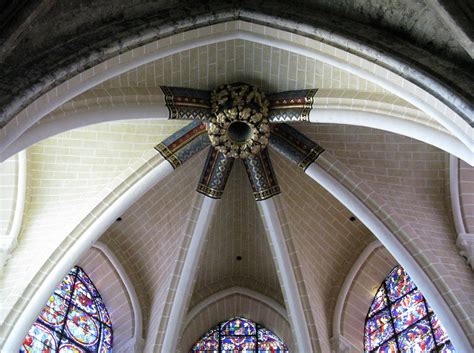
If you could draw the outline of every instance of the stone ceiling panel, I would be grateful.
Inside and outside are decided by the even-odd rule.
[[[361,268],[356,276],[346,297],[346,300],[341,321],[341,334],[355,347],[361,352],[363,352],[364,331],[365,321],[370,305],[371,305],[375,295],[383,281],[389,273],[398,263],[383,246],[373,251]]]
[[[121,347],[127,344],[130,339],[133,338],[135,322],[133,310],[128,293],[119,275],[114,267],[103,253],[99,250],[95,248],[91,248],[77,263],[88,275],[91,279],[99,292],[106,305],[111,317],[113,332],[113,342],[115,347]]]
[[[207,241],[201,257],[196,283],[189,309],[213,293],[234,286],[246,287],[261,293],[284,305],[284,301],[270,248],[246,172],[240,160],[236,160],[222,199],[216,207],[215,214],[207,236]],[[236,259],[239,255],[241,260]]]
[[[270,46],[238,39],[205,46],[181,52],[150,63],[127,72],[103,83],[97,87],[103,88],[171,86],[188,87],[202,89],[214,89],[223,83],[244,82],[256,85],[269,93],[281,91],[310,88],[347,89],[384,93],[388,93],[375,84],[335,67],[308,57]]]
[[[110,247],[124,266],[136,289],[144,316],[144,327],[147,344],[153,345],[160,324],[162,311],[165,305],[171,279],[175,269],[180,247],[183,241],[186,225],[186,218],[191,208],[192,202],[196,194],[195,190],[204,160],[206,151],[202,152],[169,175],[160,183],[151,189],[122,215],[120,222],[115,222],[100,239]]]
[[[373,236],[361,222],[356,219],[351,221],[352,214],[330,194],[300,170],[295,168],[292,164],[278,154],[272,153],[272,160],[278,180],[282,190],[281,196],[290,231],[294,243],[306,288],[322,351],[329,351],[329,341],[333,313],[339,291],[345,277],[354,262],[367,244],[374,240]]]
[[[18,172],[19,164],[18,155],[15,155],[0,164],[0,233],[1,237],[9,235],[15,214],[15,207],[17,200]]]
[[[452,292],[457,301],[456,307],[457,313],[465,323],[466,330],[473,334],[471,322],[474,317],[474,298],[472,290],[474,283],[472,271],[456,246],[451,214],[447,204],[446,183],[447,156],[445,152],[427,144],[407,137],[376,129],[340,125],[318,124],[304,124],[299,127],[306,135],[319,143],[375,190],[380,196],[417,234],[417,238],[402,239],[403,244],[418,257],[417,262],[429,264],[434,263],[440,264],[437,269],[427,264],[425,271],[435,278],[439,277],[441,272],[446,273],[445,282],[440,290]],[[419,253],[420,248],[426,249]]]

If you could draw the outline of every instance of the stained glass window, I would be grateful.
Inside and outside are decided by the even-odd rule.
[[[107,310],[96,288],[82,268],[75,266],[66,276],[56,289],[40,313],[37,319],[28,333],[20,349],[21,353],[108,353],[112,352],[112,323]]]
[[[195,343],[190,352],[191,353],[226,353],[230,352],[235,353],[239,352],[254,353],[288,353],[288,349],[282,340],[271,331],[247,319],[240,317],[236,317],[219,324],[210,330]]]
[[[385,279],[375,296],[366,319],[364,339],[365,352],[379,352],[384,353],[407,352],[455,352],[447,334],[441,323],[409,276],[401,266],[396,266]]]

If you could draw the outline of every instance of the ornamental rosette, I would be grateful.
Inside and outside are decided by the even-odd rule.
[[[262,91],[256,87],[242,83],[233,83],[235,84],[223,85],[211,93],[211,108],[213,115],[208,125],[208,132],[211,143],[216,149],[228,157],[239,158],[243,159],[253,154],[257,154],[268,145],[270,130],[268,118],[268,110],[269,102]]]

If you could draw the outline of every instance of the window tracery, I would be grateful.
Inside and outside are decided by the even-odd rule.
[[[81,268],[77,266],[70,270],[51,296],[28,333],[20,349],[20,353],[39,353],[97,353],[95,352],[106,353],[112,352],[112,325],[110,316],[102,299],[96,288],[88,276]]]
[[[364,338],[364,344],[365,352],[389,353],[402,352],[441,352],[446,353],[455,351],[443,326],[415,284],[401,266],[396,266],[385,279],[376,294],[369,310],[366,320]]]
[[[271,331],[252,321],[241,317],[236,317],[222,323],[211,329],[195,343],[190,352],[191,353],[209,353],[246,352],[265,353],[269,352],[276,353],[288,353],[288,349],[282,340]]]

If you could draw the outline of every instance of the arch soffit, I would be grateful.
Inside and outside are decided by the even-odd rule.
[[[39,98],[33,103],[18,114],[15,119],[1,129],[4,137],[1,147],[2,151],[30,127],[42,118],[69,100],[91,88],[111,78],[150,62],[175,53],[205,45],[222,42],[227,40],[240,39],[269,45],[313,58],[347,71],[374,83],[402,98],[433,118],[464,144],[468,149],[472,150],[471,128],[467,122],[452,110],[433,96],[407,80],[374,63],[324,43],[298,35],[242,21],[234,21],[221,25],[214,25],[189,31],[184,34],[168,37],[135,49],[108,60],[84,72],[65,82]]]
[[[287,313],[286,309],[272,299],[260,293],[244,287],[231,287],[210,296],[199,303],[189,310],[185,319],[182,325],[182,334],[187,332],[197,321],[201,321],[200,317],[206,309],[218,306],[223,302],[227,300],[234,300],[236,298],[246,298],[252,302],[260,304],[275,316],[280,317],[285,325],[292,330]],[[277,326],[270,322],[262,322],[251,312],[242,314],[249,319],[260,323],[277,334],[287,343],[291,345],[297,345],[293,336],[294,332],[280,332]],[[216,317],[212,318],[212,323],[207,327],[203,327],[202,332],[198,332],[199,336],[194,338],[197,339],[208,330],[220,322],[229,318],[228,313],[222,312]],[[262,314],[260,309],[258,314]],[[265,318],[269,315],[263,315]],[[238,302],[243,302],[239,299]],[[216,311],[212,310],[213,314]]]
[[[186,316],[185,320],[183,324],[183,328],[186,328],[197,315],[204,309],[210,305],[222,299],[236,294],[240,294],[249,297],[258,301],[266,305],[276,312],[286,320],[289,324],[286,310],[281,304],[263,294],[245,287],[231,287],[218,292],[213,294],[202,301],[198,303],[192,308],[188,312]]]
[[[98,250],[108,261],[114,269],[118,275],[118,277],[121,281],[123,286],[125,289],[130,301],[133,312],[133,336],[134,340],[142,340],[143,324],[142,311],[138,297],[134,287],[125,269],[122,265],[120,261],[115,255],[111,249],[104,243],[98,241],[91,247]]]

